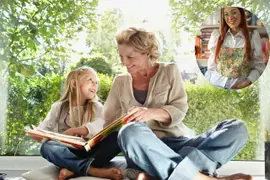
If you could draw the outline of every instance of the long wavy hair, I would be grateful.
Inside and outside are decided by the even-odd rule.
[[[249,32],[247,25],[247,23],[245,11],[243,8],[237,7],[240,12],[241,16],[240,24],[239,25],[240,31],[242,31],[245,40],[245,44],[244,48],[247,61],[247,62],[251,62],[252,56],[250,39]],[[220,26],[220,33],[221,33],[218,39],[218,40],[215,53],[215,62],[217,65],[218,61],[218,57],[220,49],[223,43],[227,32],[229,28],[229,27],[225,20],[224,15],[224,8],[221,8],[221,12],[220,17],[221,21]]]
[[[68,74],[65,82],[63,94],[59,100],[59,101],[63,103],[63,108],[68,108],[70,111],[70,120],[72,124],[73,127],[76,127],[81,126],[92,120],[95,116],[96,102],[98,101],[98,97],[97,95],[92,99],[86,101],[84,105],[84,110],[83,115],[80,108],[78,108],[78,117],[75,117],[73,109],[73,105],[76,104],[78,105],[80,101],[81,96],[80,85],[86,81],[87,76],[90,72],[91,73],[95,75],[99,86],[99,79],[97,73],[93,68],[89,67],[79,67]]]

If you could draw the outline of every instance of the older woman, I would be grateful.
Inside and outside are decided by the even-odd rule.
[[[182,122],[188,109],[187,98],[179,70],[175,64],[169,64],[159,63],[156,61],[160,55],[158,42],[154,34],[143,29],[130,27],[119,32],[116,37],[119,55],[123,64],[127,68],[128,74],[119,75],[115,78],[111,89],[105,104],[105,117],[107,124],[126,112],[130,112],[129,109],[135,106],[131,111],[136,112],[128,121],[130,122],[119,131],[118,138],[118,142],[127,160],[129,168],[126,172],[130,178],[130,172],[137,172],[144,171],[149,175],[143,174],[144,178],[155,177],[162,179],[179,179],[183,180],[200,179],[212,179],[212,177],[204,174],[214,174],[216,170],[235,156],[248,140],[248,135],[246,127],[241,120],[225,120],[221,122],[215,127],[201,135],[195,137],[191,137],[191,132]],[[234,175],[225,179],[237,178],[250,179],[249,175]]]
[[[259,33],[255,30],[249,30],[247,26],[246,18],[244,9],[237,7],[226,7],[221,9],[221,25],[220,30],[215,30],[212,32],[208,46],[211,54],[208,61],[208,70],[205,75],[208,80],[213,84],[219,87],[227,89],[238,89],[246,87],[258,79],[264,70],[265,68],[262,50],[261,41]]]

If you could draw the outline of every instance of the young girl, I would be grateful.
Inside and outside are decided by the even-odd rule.
[[[97,92],[99,81],[99,79],[95,70],[89,67],[82,67],[70,72],[67,77],[65,84],[64,93],[60,100],[54,103],[45,119],[38,127],[39,128],[69,135],[75,135],[87,137],[91,137],[98,133],[103,127],[104,122],[103,119],[103,105],[97,101]],[[98,145],[89,152],[66,147],[58,142],[49,140],[43,143],[40,150],[42,156],[49,161],[61,168],[59,175],[59,180],[67,179],[75,175],[89,175],[113,179],[122,179],[121,171],[117,168],[112,168],[108,169],[100,168],[114,156],[107,152],[104,152],[105,155],[101,156],[102,152],[107,148],[101,148],[102,145]],[[102,143],[109,147],[110,147],[110,139],[106,138]],[[119,150],[115,151],[119,153]]]

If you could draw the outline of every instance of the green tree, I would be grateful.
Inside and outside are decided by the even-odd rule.
[[[98,92],[98,96],[102,102],[105,102],[106,99],[110,90],[113,80],[113,77],[98,73],[98,75],[100,80],[100,84],[97,94]]]
[[[244,8],[249,10],[258,16],[265,24],[269,24],[270,20],[269,21],[269,16],[270,2],[267,0],[234,0],[236,1],[228,0],[218,0],[220,1],[212,0],[169,0],[170,5],[172,10],[172,23],[175,30],[180,31],[183,26],[185,30],[194,34],[195,35],[199,28],[199,27],[205,19],[213,13],[218,8],[226,6],[240,6]],[[270,31],[269,27],[268,28]]]
[[[99,54],[95,54],[97,55],[90,56],[89,58],[81,58],[79,62],[77,64],[76,62],[75,68],[77,68],[83,66],[89,66],[93,68],[99,73],[106,74],[110,76],[113,74],[111,65],[106,61],[106,57],[103,56]]]
[[[1,47],[0,56],[1,60],[5,61],[8,66],[8,71],[11,73],[18,72],[27,75],[35,73],[38,67],[45,67],[49,70],[56,68],[60,69],[61,61],[66,61],[69,53],[71,44],[68,44],[68,39],[72,38],[75,33],[79,31],[84,27],[88,28],[95,25],[95,19],[97,0],[89,1],[85,0],[71,1],[63,0],[49,1],[51,0],[41,1],[20,0],[16,1],[5,0],[1,1],[0,14],[0,19],[1,23],[0,27],[1,35],[1,43],[6,45]],[[12,71],[10,69],[12,65]]]
[[[8,100],[6,114],[6,126],[5,131],[0,132],[3,140],[5,141],[5,149],[1,149],[1,153],[6,155],[25,154],[32,147],[30,141],[24,141],[24,134],[23,127],[27,124],[31,123],[36,124],[44,118],[51,104],[59,98],[62,76],[71,51],[70,39],[78,32],[85,28],[94,27],[96,23],[96,12],[97,0],[90,1],[86,0],[79,0],[75,1],[65,0],[46,0],[42,1],[36,0],[32,1],[28,0],[2,0],[0,8],[0,52],[1,78],[8,82],[2,83],[8,86]],[[17,149],[23,143],[25,147]]]
[[[98,17],[98,25],[94,29],[89,29],[88,33],[87,42],[88,46],[92,49],[91,54],[100,53],[107,58],[107,62],[112,65],[113,70],[117,73],[123,72],[124,70],[121,64],[117,50],[115,39],[115,35],[117,31],[124,23],[123,19],[123,15],[120,9],[106,9],[105,11],[100,13]],[[158,61],[165,62],[169,62],[174,61],[173,56],[175,53],[175,42],[180,38],[175,38],[170,41],[169,42],[168,37],[164,36],[163,32],[159,31],[157,33],[160,39],[162,47],[162,55]],[[141,20],[141,23],[147,23],[147,20]]]
[[[123,15],[120,9],[107,9],[106,10],[98,14],[98,23],[96,27],[94,28],[88,28],[87,44],[90,48],[91,50],[91,54],[95,54],[98,53],[106,57],[108,63],[113,67],[113,71],[117,73],[122,70],[121,63],[119,59],[115,39],[115,35],[119,27],[123,26]]]
[[[161,55],[159,59],[157,60],[160,62],[175,62],[174,56],[176,53],[176,45],[178,39],[180,39],[176,37],[170,41],[168,39],[161,31],[158,31],[158,36],[161,46]]]

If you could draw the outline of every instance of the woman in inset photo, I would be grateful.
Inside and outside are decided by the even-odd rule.
[[[259,78],[263,72],[265,68],[264,59],[262,51],[261,39],[258,31],[254,29],[248,28],[246,16],[244,8],[234,7],[225,7],[221,9],[221,17],[220,28],[218,31],[217,29],[212,32],[208,45],[208,49],[210,50],[210,56],[208,60],[208,69],[205,76],[212,84],[222,88],[229,89],[239,89],[244,88],[255,82]]]

